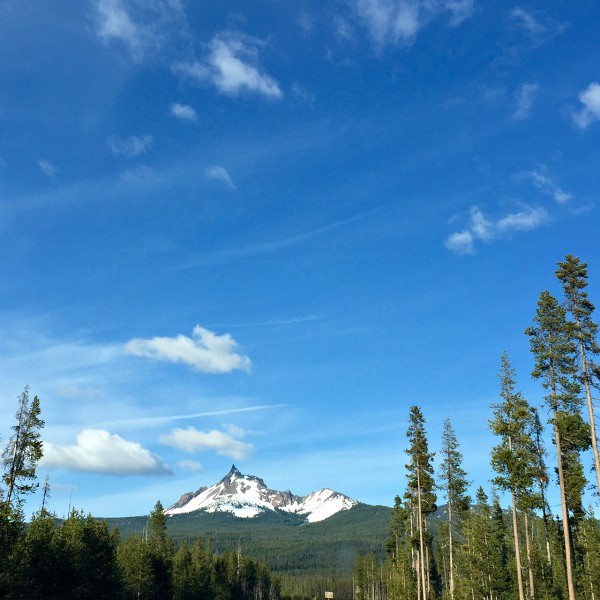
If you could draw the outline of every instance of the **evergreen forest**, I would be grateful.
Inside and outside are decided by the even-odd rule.
[[[45,480],[41,507],[27,523],[23,508],[25,498],[38,487],[35,468],[43,453],[40,398],[31,399],[27,386],[19,398],[13,433],[3,453],[3,473],[0,491],[0,599],[120,598],[146,600],[264,600],[324,598],[325,591],[334,591],[335,600],[595,600],[600,591],[600,530],[593,506],[600,488],[600,462],[597,444],[594,407],[600,385],[600,367],[595,361],[600,353],[593,305],[587,295],[587,264],[568,254],[555,272],[561,297],[542,291],[525,334],[529,340],[533,366],[531,377],[539,383],[544,403],[533,405],[519,390],[518,379],[507,351],[499,358],[498,399],[490,408],[489,427],[496,440],[490,455],[490,481],[472,482],[464,467],[460,445],[450,418],[445,420],[436,469],[423,413],[419,405],[410,406],[406,436],[406,489],[395,498],[390,521],[380,548],[374,535],[371,549],[362,542],[347,559],[347,571],[334,568],[322,557],[312,564],[310,574],[285,557],[284,530],[302,529],[297,523],[273,524],[273,542],[262,544],[259,556],[249,551],[253,536],[249,522],[213,548],[210,535],[200,536],[186,528],[185,518],[169,524],[160,501],[134,531],[74,510],[62,522],[48,508],[50,485]],[[320,530],[337,542],[343,539],[334,529],[344,521],[333,519]],[[347,512],[360,519],[373,517],[366,506]],[[555,514],[549,507],[549,496],[558,496],[561,508]]]

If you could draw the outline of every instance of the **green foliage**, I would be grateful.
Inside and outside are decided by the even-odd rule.
[[[3,480],[6,486],[6,497],[4,501],[8,505],[19,506],[20,495],[30,493],[36,490],[38,485],[35,481],[35,472],[37,463],[41,459],[43,452],[40,430],[44,426],[44,422],[40,417],[41,412],[39,399],[36,395],[33,400],[29,400],[29,388],[26,386],[19,398],[19,403],[16,415],[16,423],[12,428],[14,433],[3,453],[3,463],[4,469]]]

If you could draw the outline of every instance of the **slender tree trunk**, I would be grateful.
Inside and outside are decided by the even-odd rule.
[[[531,600],[535,600],[534,574],[533,572],[532,561],[531,540],[533,536],[530,537],[529,533],[528,518],[527,512],[524,512],[524,519],[526,547],[528,566],[529,580],[530,592],[529,596]]]
[[[454,600],[454,593],[455,589],[454,578],[453,555],[453,543],[452,520],[452,506],[450,497],[449,493],[448,504],[448,516],[449,538],[449,588],[451,600]]]
[[[569,596],[569,600],[576,600],[573,578],[573,573],[570,530],[569,526],[566,499],[564,473],[562,459],[561,439],[556,420],[557,416],[557,411],[555,407],[554,412],[554,429],[557,455],[558,465],[558,473],[560,493],[565,553],[566,569],[567,583]]]
[[[423,600],[427,600],[427,595],[425,573],[425,561],[424,544],[423,525],[422,512],[421,495],[420,478],[419,467],[417,463],[417,486],[418,508],[418,519],[419,541],[420,546],[421,588]]]
[[[529,597],[531,600],[535,600],[535,588],[533,574],[533,566],[531,558],[531,543],[533,539],[533,532],[529,536],[529,519],[526,512],[524,512],[523,517],[525,520],[525,547],[527,550],[527,569],[529,572]]]
[[[598,493],[600,493],[600,460],[598,448],[596,431],[594,410],[593,406],[586,355],[582,337],[580,320],[576,318],[576,325],[578,333],[578,341],[580,353],[581,365],[581,369],[586,395],[586,400],[588,409],[590,428],[591,439],[594,458],[594,463],[598,488]]]
[[[519,600],[524,600],[524,594],[521,559],[520,552],[520,544],[519,540],[517,518],[515,492],[511,490],[512,506],[512,516],[513,534],[515,551],[515,555]]]

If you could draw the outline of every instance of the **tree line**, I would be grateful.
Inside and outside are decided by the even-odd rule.
[[[36,395],[31,401],[27,386],[20,396],[13,433],[3,453],[3,484],[0,488],[0,600],[84,600],[88,599],[157,600],[280,600],[280,585],[278,579],[272,576],[267,566],[242,556],[240,551],[231,551],[218,555],[212,552],[209,544],[198,538],[193,544],[181,543],[177,548],[167,533],[166,519],[161,503],[157,503],[140,535],[132,534],[122,541],[118,529],[110,530],[106,522],[73,509],[67,519],[61,521],[47,509],[50,488],[46,479],[41,509],[26,524],[23,511],[24,497],[38,487],[35,471],[42,454],[41,430],[45,423],[40,417],[40,401]]]
[[[587,296],[587,265],[569,254],[555,272],[563,292],[560,301],[547,291],[541,293],[531,326],[526,329],[534,359],[533,378],[540,381],[544,392],[543,406],[535,407],[520,393],[508,353],[501,356],[499,400],[493,406],[489,425],[497,440],[490,457],[494,474],[490,493],[479,486],[473,500],[468,494],[470,484],[453,426],[448,418],[443,425],[440,467],[434,472],[434,453],[430,450],[424,415],[417,405],[409,409],[406,492],[395,499],[383,563],[372,554],[357,556],[351,588],[321,579],[288,582],[296,598],[322,597],[323,584],[354,600],[595,600],[600,591],[600,527],[591,509],[585,509],[583,497],[587,482],[582,455],[591,448],[597,485],[600,490],[600,470],[594,418],[594,392],[600,385],[600,368],[593,360],[600,354],[593,305]],[[0,488],[0,599],[128,598],[139,600],[280,600],[282,582],[271,574],[266,564],[248,559],[236,547],[218,556],[201,538],[177,544],[167,535],[166,518],[158,501],[143,530],[124,539],[104,522],[74,510],[61,522],[46,507],[50,488],[46,480],[41,509],[26,524],[23,512],[23,498],[37,488],[36,466],[43,453],[41,430],[44,425],[37,395],[31,400],[27,386],[20,397],[13,432],[2,455],[3,473]],[[557,462],[549,468],[541,414],[546,414]],[[560,515],[554,515],[548,506],[548,491],[552,480],[557,487],[561,506]],[[445,501],[443,518],[433,527],[432,516],[439,515],[438,500]],[[510,503],[508,510],[501,507],[498,492],[504,492]]]
[[[588,266],[577,257],[568,254],[555,271],[563,294],[560,301],[545,290],[540,294],[532,325],[525,330],[535,363],[531,376],[540,382],[544,391],[542,407],[533,406],[517,388],[516,375],[507,353],[501,356],[499,401],[493,405],[489,426],[497,441],[490,454],[494,476],[490,495],[480,486],[473,501],[467,494],[470,482],[464,469],[459,444],[449,418],[445,420],[442,438],[440,467],[435,475],[422,411],[417,405],[410,408],[407,435],[407,487],[404,495],[395,499],[384,564],[377,563],[372,555],[357,557],[354,572],[354,600],[389,600],[446,598],[452,600],[533,600],[542,599],[595,600],[600,591],[600,528],[591,508],[584,508],[584,492],[588,483],[581,454],[592,449],[595,483],[600,490],[600,473],[594,411],[594,390],[600,387],[600,367],[593,362],[600,352],[596,339],[598,327],[593,318],[594,306],[587,295]],[[539,408],[546,414],[556,462],[549,469]],[[438,494],[445,503],[445,514],[435,537],[431,532],[431,517],[437,509]],[[553,515],[548,504],[548,489],[552,479],[557,486],[561,509],[559,515]],[[501,508],[498,492],[505,493],[510,502],[508,510]]]

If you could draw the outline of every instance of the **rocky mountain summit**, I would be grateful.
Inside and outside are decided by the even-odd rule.
[[[179,500],[165,511],[165,515],[174,515],[198,511],[213,512],[227,512],[243,518],[253,518],[266,511],[281,511],[304,516],[307,522],[316,522],[321,521],[343,510],[347,510],[359,503],[342,494],[326,488],[312,493],[306,496],[297,496],[288,491],[270,490],[261,478],[250,475],[244,475],[233,465],[228,474],[217,483],[209,487],[202,487],[195,491],[183,494]]]

